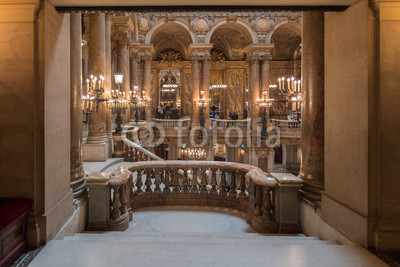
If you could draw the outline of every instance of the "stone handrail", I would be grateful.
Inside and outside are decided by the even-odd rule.
[[[124,157],[125,161],[133,161],[131,162],[142,161],[153,160],[162,161],[163,159],[157,156],[141,146],[140,143],[139,136],[140,128],[136,126],[129,126],[131,127],[126,127],[125,134],[126,137],[123,138],[124,148]]]
[[[125,230],[129,225],[129,220],[132,216],[132,210],[148,206],[169,205],[203,205],[227,207],[246,212],[249,225],[259,232],[269,233],[282,232],[299,232],[297,213],[297,192],[301,185],[301,180],[290,174],[270,176],[257,167],[245,164],[226,162],[202,161],[145,161],[124,164],[115,171],[112,179],[122,182],[116,183],[108,183],[105,189],[106,203],[111,211],[110,215],[102,216],[110,221],[99,225],[107,228],[95,227],[95,223],[89,221],[89,230]],[[89,203],[98,203],[102,199],[89,199]],[[118,175],[125,175],[130,173],[128,181]],[[112,190],[114,196],[109,198]],[[93,185],[88,181],[89,188]],[[89,209],[89,213],[94,212]]]
[[[185,130],[190,130],[191,122],[191,118],[173,119],[159,119],[153,118],[152,121],[162,126],[162,127],[167,130],[170,129],[178,130],[176,129]]]
[[[225,130],[229,128],[235,128],[246,129],[250,129],[251,125],[251,119],[249,118],[247,119],[240,120],[236,120],[216,119],[211,119],[211,122],[214,128],[215,128],[218,130]]]
[[[163,159],[154,154],[127,138],[123,138],[124,146],[124,157],[125,161],[130,161],[134,162],[139,161],[143,161],[152,160],[163,161]]]
[[[287,120],[271,119],[272,125],[278,128],[282,131],[287,131],[296,132],[300,131],[301,127],[301,122],[300,122],[296,120]]]

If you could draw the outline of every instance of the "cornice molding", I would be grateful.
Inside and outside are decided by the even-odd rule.
[[[380,4],[380,20],[400,20],[400,1],[381,1]]]
[[[30,2],[32,3],[8,4],[0,4],[0,22],[33,22],[35,18],[35,16],[37,5],[34,0]]]

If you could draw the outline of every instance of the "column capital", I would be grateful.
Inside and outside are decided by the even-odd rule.
[[[151,61],[153,57],[154,50],[154,46],[151,44],[141,44],[139,47],[138,51],[138,55],[143,59],[141,60],[150,61]]]
[[[210,52],[213,46],[213,44],[190,44],[188,49],[189,55],[192,60],[203,60],[207,59],[209,60],[211,59],[210,54]]]
[[[274,44],[250,44],[250,45],[246,47],[244,51],[247,55],[247,59],[250,61],[257,60],[272,60],[272,52],[274,48]]]
[[[131,53],[137,53],[135,54],[139,53],[139,49],[141,45],[140,41],[130,41],[129,44],[129,48]]]
[[[111,19],[112,24],[113,28],[113,31],[122,31],[128,33],[133,32],[134,28],[134,24],[132,18],[129,16],[112,16]]]

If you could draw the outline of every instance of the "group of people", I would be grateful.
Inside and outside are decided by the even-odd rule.
[[[164,118],[165,119],[170,119],[171,115],[171,107],[169,105],[165,105],[164,108],[161,104],[158,106],[157,115],[158,113],[158,118],[160,119]]]
[[[171,106],[168,105],[168,104],[164,106],[161,104],[160,104],[157,109],[158,118],[161,119],[171,119]],[[217,108],[214,106],[211,107],[210,118],[220,118],[218,111],[217,113]],[[237,112],[236,114],[236,111],[230,111],[228,114],[228,119],[234,120],[238,120],[239,116]]]
[[[211,109],[210,118],[220,118],[218,111],[217,113],[217,108],[214,106],[212,106]],[[236,112],[236,111],[231,112],[231,110],[228,114],[228,119],[234,120],[238,120],[239,116]]]

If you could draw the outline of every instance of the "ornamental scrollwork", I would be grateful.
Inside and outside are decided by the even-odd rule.
[[[172,63],[180,63],[178,62],[182,61],[182,55],[180,52],[172,51],[174,50],[170,50],[168,51],[164,51],[159,53],[157,57],[157,60],[161,62],[159,63],[165,63],[169,65],[172,65]]]

